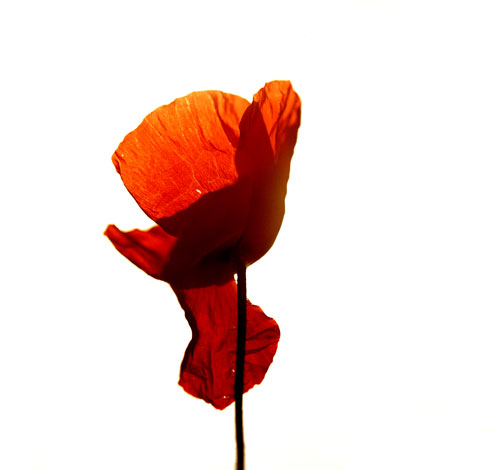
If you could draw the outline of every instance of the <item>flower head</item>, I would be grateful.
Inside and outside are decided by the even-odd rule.
[[[237,263],[251,264],[263,256],[274,243],[284,216],[284,202],[291,160],[300,122],[300,100],[289,82],[275,81],[266,84],[255,96],[251,104],[241,97],[216,91],[195,92],[157,109],[147,116],[137,129],[127,135],[113,155],[113,162],[127,188],[142,209],[157,225],[147,231],[122,232],[113,225],[108,226],[105,233],[120,252],[149,275],[169,283],[176,294],[193,331],[193,338],[187,349],[181,368],[180,385],[189,393],[222,410],[233,401],[234,366],[236,353],[236,326],[237,322],[235,273]],[[248,302],[245,365],[245,391],[262,381],[276,351],[280,330],[275,321],[264,314],[260,308]]]

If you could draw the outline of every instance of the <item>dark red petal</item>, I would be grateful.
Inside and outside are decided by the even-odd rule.
[[[172,247],[175,242],[175,238],[169,235],[159,226],[155,226],[147,231],[142,231],[137,229],[127,232],[122,232],[114,225],[109,225],[104,233],[110,240],[118,251],[133,263],[148,274],[157,279],[165,280],[164,272],[170,258]]]
[[[172,216],[158,221],[162,228],[177,239],[170,258],[166,274],[168,281],[178,283],[185,272],[195,269],[203,264],[216,262],[228,265],[234,257],[233,251],[245,228],[248,217],[252,183],[247,179],[238,182],[231,186],[205,195],[188,208]],[[216,283],[215,279],[208,279],[208,284]],[[190,287],[199,286],[191,283]],[[189,282],[194,282],[190,277]]]
[[[184,388],[186,392],[211,404],[218,409],[223,409],[234,401],[234,373],[236,358],[237,318],[237,288],[235,280],[223,284],[199,288],[183,289],[173,287],[193,332],[193,337],[187,349],[182,364],[179,384]],[[272,318],[267,317],[259,307],[247,302],[247,327],[244,384],[245,392],[257,384],[261,383],[273,359],[280,336],[278,325]]]
[[[253,175],[253,189],[248,222],[238,249],[239,255],[249,263],[256,261],[270,249],[279,231],[284,216],[286,191],[290,168],[290,161],[293,153],[300,121],[301,104],[300,99],[288,81],[275,81],[266,84],[254,97],[253,104],[246,109],[240,127],[241,135],[236,157],[238,172],[242,180],[247,175]]]

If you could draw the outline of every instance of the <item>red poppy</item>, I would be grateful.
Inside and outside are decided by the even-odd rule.
[[[248,265],[262,257],[272,246],[280,228],[284,213],[284,202],[291,160],[300,122],[300,100],[288,81],[275,81],[266,84],[254,97],[252,104],[240,97],[218,91],[195,92],[157,109],[147,116],[137,129],[127,135],[113,155],[113,162],[125,185],[142,209],[157,225],[147,231],[122,232],[112,224],[104,232],[120,252],[150,276],[170,283],[194,332],[181,366],[180,385],[189,393],[222,409],[234,401],[234,375],[236,352],[237,310],[235,273],[237,260]],[[259,307],[247,302],[247,319],[244,392],[262,381],[276,351],[280,333],[276,322],[265,315]]]

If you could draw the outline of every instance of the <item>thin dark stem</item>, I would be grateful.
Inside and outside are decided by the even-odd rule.
[[[235,394],[235,417],[236,433],[237,455],[237,470],[244,470],[244,447],[243,424],[243,412],[242,408],[243,396],[245,347],[246,333],[246,266],[244,262],[239,262],[237,270],[237,297],[238,315],[237,346],[234,390]]]

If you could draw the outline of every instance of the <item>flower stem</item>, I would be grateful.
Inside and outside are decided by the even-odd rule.
[[[234,389],[235,397],[235,415],[236,435],[237,453],[236,470],[244,470],[244,447],[243,424],[243,413],[242,406],[243,398],[244,376],[245,347],[246,333],[246,309],[247,305],[246,292],[246,267],[245,263],[240,261],[237,268],[237,298],[238,314],[237,343],[235,377]]]

